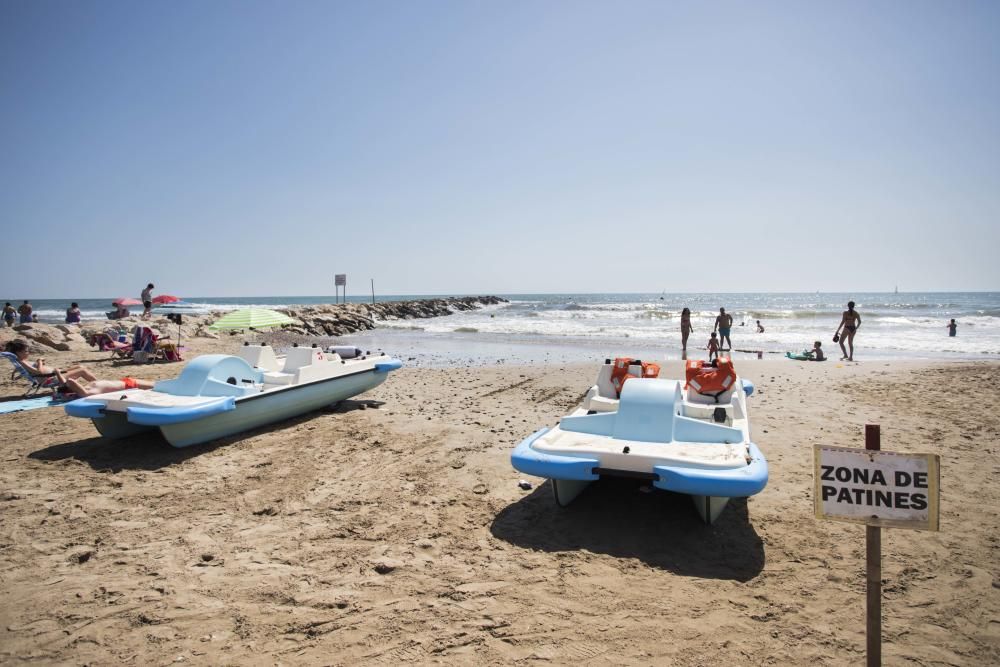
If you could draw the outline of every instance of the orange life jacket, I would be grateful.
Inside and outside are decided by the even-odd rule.
[[[620,397],[624,384],[629,379],[637,377],[629,372],[630,366],[634,364],[641,364],[641,377],[646,378],[655,378],[659,375],[660,365],[650,362],[643,362],[639,360],[634,360],[630,358],[615,358],[612,371],[611,382],[615,389],[618,396]]]
[[[733,384],[737,377],[731,361],[728,357],[718,357],[717,366],[713,367],[700,360],[689,360],[686,365],[686,381],[685,388],[692,388],[697,392],[705,395],[716,396],[732,388]]]

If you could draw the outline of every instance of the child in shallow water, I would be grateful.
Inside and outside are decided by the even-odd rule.
[[[719,343],[716,332],[712,332],[709,339],[707,347],[709,353],[708,356],[708,360],[711,361],[715,358],[718,358],[719,348]]]

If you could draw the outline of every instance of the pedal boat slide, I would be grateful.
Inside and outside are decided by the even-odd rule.
[[[706,523],[713,524],[732,497],[747,497],[761,492],[768,481],[768,467],[764,456],[751,440],[746,400],[754,391],[753,383],[736,377],[730,359],[722,358],[716,370],[697,361],[687,363],[688,382],[648,377],[639,364],[624,358],[633,376],[621,384],[620,398],[611,380],[613,366],[608,359],[599,373],[597,383],[587,392],[582,405],[552,428],[542,428],[517,445],[511,456],[512,466],[520,472],[550,479],[556,504],[565,508],[593,481],[605,476],[645,479],[655,488],[690,495],[699,514]],[[721,391],[701,394],[696,387],[707,390],[706,376],[722,377]]]
[[[245,344],[237,356],[214,354],[200,356],[188,363],[176,379],[157,382],[152,390],[133,389],[85,397],[65,404],[65,412],[71,416],[91,419],[103,437],[117,439],[158,428],[169,443],[178,448],[203,443],[297,416],[358,395],[381,384],[391,371],[401,367],[401,361],[381,354],[346,359],[316,347],[292,347],[284,357],[277,356],[271,346]]]

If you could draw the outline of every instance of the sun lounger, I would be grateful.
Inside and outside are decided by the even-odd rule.
[[[118,341],[118,332],[114,330],[110,330],[102,333],[93,334],[88,341],[90,345],[98,347],[99,351],[110,351],[112,359],[118,358],[123,359],[131,358],[132,352],[132,348],[131,344]]]
[[[37,375],[32,373],[13,353],[7,352],[0,352],[1,355],[9,360],[14,367],[14,374],[19,375],[29,383],[29,387],[24,394],[25,397],[35,394],[42,390],[51,389],[55,392],[62,386],[54,374],[44,375]]]

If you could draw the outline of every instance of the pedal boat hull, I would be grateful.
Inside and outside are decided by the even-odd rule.
[[[142,405],[143,392],[124,392],[120,401],[110,394],[73,401],[64,407],[69,415],[91,419],[102,436],[112,439],[119,439],[157,428],[173,447],[183,448],[223,438],[302,415],[359,395],[383,383],[390,372],[402,366],[398,360],[385,358],[368,364],[364,368],[334,376],[238,396],[194,397],[187,405],[165,406]],[[128,401],[129,393],[136,397],[135,401]]]
[[[635,380],[627,383],[622,395],[623,416],[612,413],[589,415],[576,413],[563,419],[559,426],[540,429],[518,444],[511,456],[512,466],[520,472],[549,479],[557,505],[565,508],[592,482],[604,477],[626,477],[646,480],[652,487],[691,496],[696,509],[706,523],[713,524],[732,497],[750,497],[764,490],[768,480],[768,464],[758,446],[749,440],[749,430],[702,423],[681,415],[679,385],[672,380]],[[753,388],[748,384],[742,393],[749,394]]]

